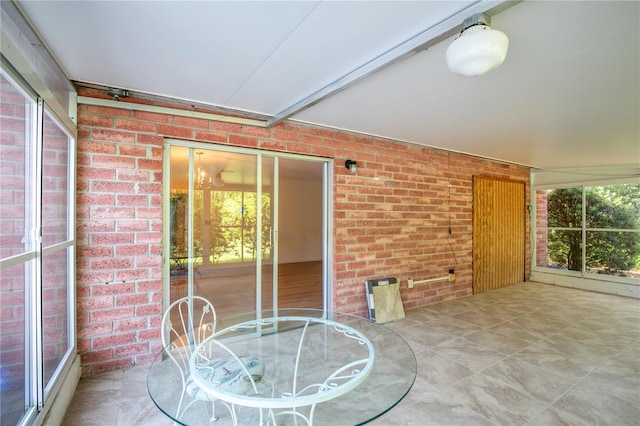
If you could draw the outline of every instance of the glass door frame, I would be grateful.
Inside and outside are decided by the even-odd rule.
[[[189,162],[189,195],[193,193],[194,189],[195,155],[195,150],[207,150],[249,155],[256,157],[256,182],[257,200],[261,199],[262,193],[263,159],[267,157],[273,159],[274,169],[274,184],[273,193],[274,199],[278,200],[278,158],[288,158],[314,162],[319,162],[323,164],[322,183],[323,188],[322,195],[322,268],[323,310],[326,314],[329,310],[333,292],[330,284],[332,280],[331,257],[333,241],[332,234],[332,227],[329,219],[332,206],[331,200],[333,175],[332,170],[332,159],[238,147],[166,138],[164,142],[163,163],[163,187],[162,191],[163,229],[162,262],[163,300],[163,313],[170,303],[170,204],[171,186],[170,182],[171,152],[171,147],[182,147],[190,149]],[[262,239],[257,237],[256,276],[256,297],[255,306],[258,313],[262,308]],[[271,284],[273,288],[273,309],[277,312],[277,278],[278,249],[276,243],[271,253],[274,269],[272,274],[273,278]],[[191,261],[188,268],[187,287],[187,295],[193,296],[194,287],[193,278],[194,273]],[[277,242],[278,224],[277,209],[272,204],[273,214],[273,237]],[[257,208],[256,235],[260,237],[262,229],[262,209]],[[193,238],[193,216],[190,212],[188,222],[188,236],[190,243]],[[189,196],[189,212],[193,211],[193,196]],[[190,251],[193,244],[188,244]]]
[[[23,411],[17,425],[37,424],[47,415],[71,370],[77,354],[75,253],[76,245],[76,161],[77,130],[74,123],[67,117],[58,115],[56,109],[46,102],[42,96],[26,82],[21,73],[3,59],[0,63],[2,76],[23,98],[25,105],[24,147],[25,151],[24,185],[24,223],[23,250],[0,260],[0,272],[14,268],[24,268],[22,292],[24,296],[22,317],[24,342],[22,347],[24,371]],[[64,204],[66,216],[59,222],[64,222],[66,229],[56,242],[43,242],[43,227],[46,235],[47,218],[43,216],[44,203],[43,194],[48,190],[43,182],[44,156],[49,134],[44,133],[47,125],[55,126],[56,131],[67,139],[64,177],[66,184],[61,192],[66,198]],[[64,346],[53,364],[45,368],[46,352],[44,309],[49,301],[45,298],[43,281],[48,278],[43,266],[43,259],[51,255],[61,253],[67,262],[64,271],[65,308],[55,313],[64,320]]]

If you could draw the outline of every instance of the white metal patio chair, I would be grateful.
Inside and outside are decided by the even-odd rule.
[[[210,422],[216,421],[215,408],[216,400],[226,406],[230,413],[233,423],[237,423],[235,410],[225,402],[217,400],[201,389],[192,379],[189,364],[190,358],[196,346],[206,338],[215,333],[217,318],[213,304],[205,298],[197,296],[179,298],[173,302],[163,315],[162,340],[167,354],[179,369],[182,379],[182,390],[175,418],[179,420],[190,406],[199,401],[211,403],[211,410]],[[231,356],[212,360],[212,364],[215,368],[216,379],[219,375],[219,381],[230,387],[234,393],[245,394],[252,389],[252,383],[259,382],[264,379],[264,363],[257,358]],[[251,378],[245,378],[247,372],[251,374]],[[185,396],[192,400],[187,403]],[[240,366],[239,361],[245,364]]]

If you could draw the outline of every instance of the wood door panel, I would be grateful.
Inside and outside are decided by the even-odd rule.
[[[524,281],[525,265],[525,192],[524,183],[475,176],[473,190],[473,293],[480,293]]]

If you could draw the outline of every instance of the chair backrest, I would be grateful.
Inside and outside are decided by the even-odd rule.
[[[183,375],[189,371],[189,358],[196,345],[215,332],[217,317],[213,304],[205,298],[198,296],[187,296],[174,301],[167,309],[163,315],[162,328],[162,341],[166,352],[181,371]]]

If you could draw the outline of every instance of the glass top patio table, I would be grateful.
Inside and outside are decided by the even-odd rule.
[[[411,390],[416,374],[416,359],[409,345],[391,329],[364,318],[346,314],[334,313],[323,315],[323,311],[306,309],[281,309],[276,311],[262,311],[219,319],[216,332],[205,340],[196,343],[190,362],[191,379],[204,392],[216,399],[216,425],[236,424],[319,425],[355,425],[369,422],[393,408]],[[168,347],[158,354],[150,368],[148,375],[148,388],[150,396],[158,408],[177,423],[191,426],[210,424],[210,414],[205,409],[207,402],[197,402],[177,419],[176,412],[182,392],[182,379],[180,371],[167,355]],[[207,373],[208,360],[230,356],[257,358],[263,362],[265,381],[251,383],[252,391],[242,394],[223,389]],[[226,402],[229,410],[219,403]]]

